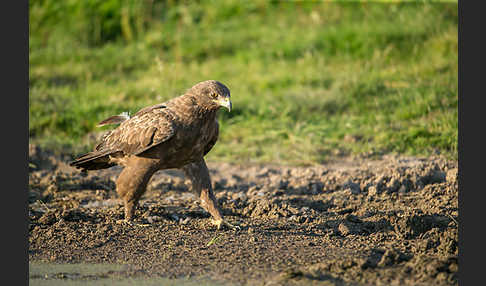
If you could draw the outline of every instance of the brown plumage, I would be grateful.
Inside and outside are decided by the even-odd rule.
[[[118,127],[107,133],[95,147],[93,151],[77,158],[69,165],[86,170],[94,170],[108,168],[115,165],[125,166],[116,182],[116,189],[119,196],[123,199],[125,207],[125,220],[130,221],[140,198],[145,191],[147,184],[154,173],[158,170],[172,168],[181,168],[193,184],[193,189],[199,194],[202,205],[213,217],[218,228],[224,225],[234,227],[224,221],[212,190],[209,173],[204,158],[217,141],[219,129],[216,115],[219,108],[223,106],[231,110],[230,92],[228,88],[218,81],[208,80],[195,85],[184,94],[166,102],[141,109],[131,117],[125,114],[110,117],[102,121],[99,125],[114,124],[121,123]]]

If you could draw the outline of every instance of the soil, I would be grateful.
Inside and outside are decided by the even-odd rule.
[[[215,283],[237,285],[458,285],[458,161],[437,157],[420,158],[387,155],[379,158],[354,157],[309,167],[236,164],[208,162],[216,196],[228,221],[241,227],[240,231],[218,230],[210,223],[210,216],[201,207],[188,182],[179,170],[158,171],[152,178],[136,212],[137,225],[115,223],[123,217],[123,207],[115,191],[115,181],[121,167],[83,173],[66,165],[72,156],[54,156],[52,152],[29,145],[29,263],[53,263],[124,264],[124,268],[107,274],[118,277],[209,279]],[[55,275],[47,279],[59,279]]]

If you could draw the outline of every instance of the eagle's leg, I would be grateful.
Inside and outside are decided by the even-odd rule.
[[[217,201],[215,197],[212,189],[209,171],[206,164],[204,159],[201,159],[200,161],[188,164],[183,167],[182,168],[187,178],[189,178],[192,184],[193,191],[194,191],[199,195],[201,202],[202,207],[211,214],[213,218],[213,222],[219,230],[222,227],[227,227],[234,230],[239,229],[239,227],[226,222],[223,218],[221,210],[218,205]]]
[[[124,207],[125,221],[130,222],[133,218],[134,213],[139,201],[140,197],[145,193],[147,184],[152,176],[156,171],[155,165],[151,160],[140,157],[133,157],[128,160],[128,163],[122,171],[116,181],[116,189],[119,196],[124,201]]]

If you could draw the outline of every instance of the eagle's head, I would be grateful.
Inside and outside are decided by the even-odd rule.
[[[221,107],[226,107],[230,113],[231,112],[232,106],[230,95],[230,90],[223,84],[218,81],[214,80],[209,80],[198,83],[191,88],[187,92],[197,97],[198,103],[203,105],[209,109],[218,109]]]

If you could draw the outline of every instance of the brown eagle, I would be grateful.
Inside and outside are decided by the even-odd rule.
[[[222,214],[214,195],[207,166],[204,157],[217,142],[219,129],[217,118],[217,112],[220,107],[225,107],[231,112],[232,104],[230,98],[230,90],[223,84],[214,80],[208,80],[195,85],[180,96],[163,103],[141,109],[131,117],[126,114],[111,117],[102,121],[99,125],[121,123],[118,127],[107,133],[95,147],[93,151],[76,158],[70,165],[85,170],[94,170],[107,168],[117,165],[125,166],[116,181],[116,189],[117,193],[124,203],[125,211],[125,221],[130,222],[133,218],[134,212],[140,198],[146,190],[147,184],[154,173],[159,170],[173,168],[180,168],[191,181],[193,188],[199,195],[203,208],[210,213],[213,218],[213,223],[219,228],[225,226],[235,229],[236,227],[223,220]]]

